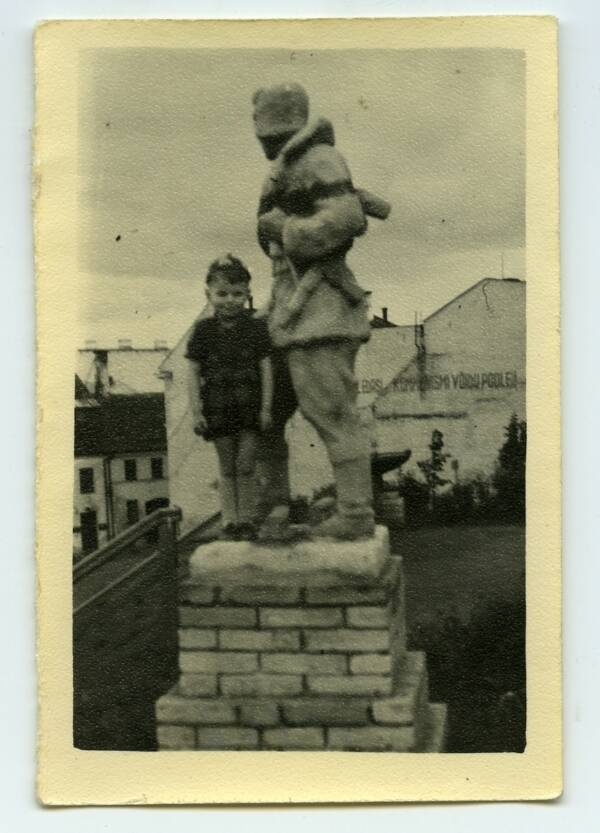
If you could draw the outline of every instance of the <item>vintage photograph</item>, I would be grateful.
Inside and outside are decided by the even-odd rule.
[[[87,53],[81,77],[79,204],[81,208],[79,313],[82,334],[75,379],[74,548],[75,743],[83,748],[138,749],[165,748],[523,751],[526,730],[524,555],[526,432],[525,293],[525,63],[520,50],[385,50],[343,51],[103,49]],[[324,588],[306,589],[321,550],[335,559],[372,558],[385,575],[330,575]],[[170,575],[177,561],[180,589],[178,646]],[[311,571],[302,577],[306,541],[310,541]],[[386,577],[392,565],[405,575],[402,598],[399,579]],[[250,586],[244,574],[252,567],[265,574]],[[271,586],[272,569],[284,586]]]
[[[68,196],[77,220],[68,243],[76,273],[72,303],[72,623],[72,672],[62,682],[70,701],[73,750],[139,752],[269,752],[413,753],[452,758],[453,753],[526,753],[531,736],[528,703],[529,571],[528,384],[529,273],[527,50],[514,44],[352,45],[255,44],[131,43],[108,36],[77,49],[75,61],[73,192]]]

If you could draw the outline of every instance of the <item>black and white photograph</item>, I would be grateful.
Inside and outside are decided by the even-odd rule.
[[[72,672],[61,681],[71,699],[71,747],[83,751],[151,752],[170,761],[176,752],[296,752],[394,755],[409,761],[451,759],[459,753],[527,755],[530,741],[529,655],[529,523],[533,512],[528,474],[528,395],[529,343],[528,269],[539,274],[529,235],[527,49],[514,44],[406,46],[348,44],[287,47],[272,39],[247,45],[129,43],[105,35],[76,49],[71,205],[77,218],[68,245],[76,273],[72,303],[72,531]],[[558,489],[549,435],[548,489]]]

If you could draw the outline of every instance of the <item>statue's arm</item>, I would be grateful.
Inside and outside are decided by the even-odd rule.
[[[360,200],[352,185],[350,173],[341,155],[330,145],[319,145],[309,150],[300,162],[300,177],[304,184],[304,190],[312,206],[311,214],[290,214],[283,224],[282,241],[285,254],[295,263],[315,261],[327,256],[342,248],[350,246],[354,237],[363,234],[366,228],[366,220]]]
[[[275,203],[271,178],[269,177],[265,182],[260,196],[257,214],[257,239],[264,253],[269,257],[270,244],[273,238],[268,232],[260,218],[263,218],[275,209]]]

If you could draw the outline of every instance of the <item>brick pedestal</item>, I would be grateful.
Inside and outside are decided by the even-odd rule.
[[[401,559],[390,557],[387,529],[380,526],[371,541],[300,543],[290,546],[271,547],[248,543],[217,542],[199,547],[190,561],[190,578],[182,589],[179,641],[179,684],[156,703],[159,749],[410,751],[440,751],[444,746],[445,706],[429,704],[425,654],[406,651]]]

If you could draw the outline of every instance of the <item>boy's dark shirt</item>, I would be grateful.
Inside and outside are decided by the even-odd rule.
[[[271,349],[266,320],[254,318],[251,312],[244,310],[234,321],[232,327],[227,327],[216,317],[203,319],[196,323],[187,345],[185,357],[198,363],[202,382],[201,393],[203,409],[208,425],[204,435],[207,440],[235,434],[242,430],[259,430],[258,416],[261,406],[261,387],[260,362],[271,353]]]

